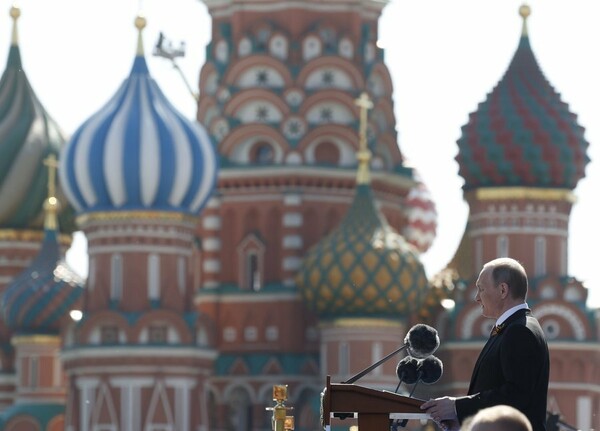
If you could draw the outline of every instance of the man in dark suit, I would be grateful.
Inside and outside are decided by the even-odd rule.
[[[422,406],[443,429],[457,429],[464,420],[484,408],[502,404],[513,406],[524,414],[530,421],[534,431],[545,431],[545,424],[549,375],[549,354],[544,334],[537,320],[532,316],[526,303],[528,284],[526,272],[520,263],[511,258],[499,258],[485,264],[476,282],[477,292],[475,299],[481,306],[483,316],[496,319],[496,324],[488,341],[480,353],[473,371],[467,397],[445,397],[427,401]]]

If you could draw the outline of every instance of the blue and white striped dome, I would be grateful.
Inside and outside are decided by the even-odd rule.
[[[110,101],[79,128],[67,144],[62,154],[60,174],[67,196],[78,213],[113,211],[171,211],[197,215],[213,190],[216,181],[217,167],[216,153],[209,137],[201,125],[186,118],[168,101],[156,83],[150,76],[140,41],[138,51],[130,75]]]

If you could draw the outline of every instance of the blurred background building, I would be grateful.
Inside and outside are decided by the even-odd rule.
[[[472,288],[483,262],[508,254],[524,263],[531,279],[529,304],[548,337],[551,354],[551,377],[548,413],[579,429],[600,429],[600,318],[586,306],[587,290],[568,268],[569,215],[575,200],[574,191],[589,161],[583,127],[540,70],[529,42],[526,5],[519,10],[523,26],[514,57],[503,76],[462,128],[457,157],[469,214],[462,242],[446,268],[428,279],[419,258],[435,240],[438,213],[417,168],[406,164],[396,137],[392,81],[376,39],[384,1],[298,1],[204,0],[212,19],[212,35],[198,79],[196,119],[184,118],[152,78],[143,47],[145,17],[134,19],[139,35],[130,73],[107,102],[68,138],[45,110],[22,68],[17,25],[20,9],[10,8],[14,24],[9,55],[0,83],[0,282],[2,317],[0,332],[0,426],[7,431],[24,429],[86,431],[131,430],[174,431],[269,430],[272,385],[287,383],[297,430],[319,430],[319,395],[329,374],[334,382],[345,380],[397,348],[412,325],[425,322],[438,329],[442,343],[437,353],[444,363],[444,374],[438,384],[417,386],[415,397],[465,394],[473,364],[494,323],[481,317]],[[83,231],[88,241],[89,275],[84,282],[63,260],[76,230]],[[358,384],[394,391],[398,382],[394,359],[363,377]],[[180,55],[161,35],[153,53],[172,59]],[[432,425],[410,420],[407,429],[424,429]],[[414,387],[402,385],[398,391],[408,394]]]

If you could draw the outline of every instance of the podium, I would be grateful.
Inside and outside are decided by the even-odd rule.
[[[346,414],[349,418],[357,414],[359,431],[390,431],[390,419],[430,419],[429,415],[419,408],[425,401],[407,397],[391,392],[373,389],[353,384],[331,383],[330,376],[327,376],[326,386],[321,396],[321,422],[324,429],[329,429],[332,414]]]

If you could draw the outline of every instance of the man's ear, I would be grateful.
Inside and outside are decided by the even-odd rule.
[[[507,284],[507,283],[502,282],[504,283],[500,283],[499,288],[500,286],[500,291],[502,299],[504,299],[508,297],[509,293],[509,288]]]

